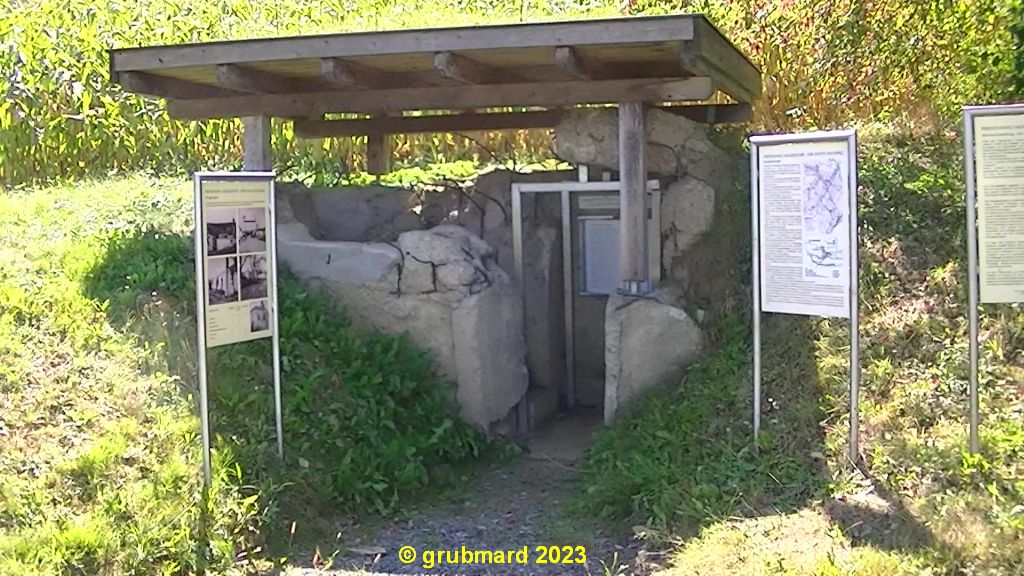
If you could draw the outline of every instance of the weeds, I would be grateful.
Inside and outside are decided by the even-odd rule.
[[[211,423],[215,434],[213,489],[207,502],[200,501],[198,425],[195,415],[195,341],[192,242],[181,232],[190,228],[189,191],[185,183],[136,178],[0,196],[0,224],[7,232],[0,243],[0,416],[0,574],[192,573],[201,566],[218,573],[238,562],[259,565],[269,550],[286,555],[283,538],[289,524],[327,510],[390,512],[404,498],[429,483],[444,483],[452,464],[478,456],[487,448],[481,436],[462,423],[447,401],[446,384],[435,373],[431,359],[401,338],[356,332],[324,296],[305,291],[286,274],[280,284],[287,477],[275,455],[269,344],[257,342],[210,350]],[[204,533],[212,544],[207,552],[196,547]],[[203,509],[208,509],[209,523],[200,524]]]
[[[971,455],[966,452],[966,304],[963,220],[962,144],[948,134],[913,140],[866,130],[861,152],[861,428],[867,479],[846,464],[848,331],[845,323],[768,315],[764,325],[764,394],[780,401],[764,415],[766,439],[755,454],[750,437],[750,352],[745,318],[734,317],[718,350],[691,370],[680,385],[650,398],[636,413],[601,436],[587,458],[582,506],[616,518],[626,516],[687,537],[700,533],[700,539],[684,547],[677,561],[686,570],[704,570],[707,558],[738,557],[731,571],[749,571],[761,556],[742,556],[743,547],[761,545],[752,534],[759,520],[739,524],[734,518],[808,510],[827,505],[807,519],[797,514],[787,530],[796,531],[823,514],[844,536],[833,538],[838,557],[810,567],[774,566],[763,573],[1019,573],[1024,565],[1024,473],[1024,389],[1019,384],[1024,361],[1020,354],[1024,322],[1015,306],[989,306],[982,313],[982,454]],[[827,504],[861,498],[867,486],[880,495],[872,504],[888,510],[878,515],[859,504]],[[792,561],[804,551],[777,552],[788,545],[782,534],[761,555],[781,554],[780,561]],[[869,546],[859,553],[849,553],[850,543]]]

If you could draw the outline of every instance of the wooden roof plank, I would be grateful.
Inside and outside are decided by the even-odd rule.
[[[587,80],[605,77],[609,75],[602,65],[591,62],[586,62],[573,46],[559,46],[555,48],[554,59],[556,67],[568,74],[578,78]]]
[[[217,84],[224,88],[238,92],[253,93],[257,94],[266,93],[281,93],[314,91],[318,86],[314,83],[302,78],[295,78],[234,64],[221,64],[216,67]]]
[[[241,95],[236,92],[204,84],[142,72],[119,72],[117,76],[117,81],[125,91],[140,94],[164,98],[180,99],[212,98]]]
[[[624,100],[638,100],[652,103],[705,100],[714,93],[712,81],[709,77],[684,78],[653,78],[610,80],[404,88],[367,91],[341,91],[275,95],[271,94],[197,100],[170,100],[167,104],[168,111],[175,118],[188,119],[226,118],[255,115],[315,118],[331,112],[386,113],[407,110],[442,110],[516,106],[559,106],[608,103]]]
[[[556,127],[567,112],[563,109],[513,112],[469,113],[387,117],[377,117],[366,119],[330,120],[295,119],[293,123],[294,132],[299,138],[314,139],[395,134],[443,133],[537,129],[547,129]],[[751,120],[751,108],[749,104],[665,106],[659,109],[699,122],[708,124],[741,123]]]
[[[711,76],[715,79],[722,91],[740,102],[753,102],[761,95],[763,88],[759,70],[718,31],[705,20],[695,25],[694,38],[680,42],[679,58],[681,67],[695,74]]]
[[[451,52],[437,52],[434,57],[434,67],[441,76],[449,80],[463,84],[480,84],[497,83],[503,78],[507,81],[514,81],[510,74],[501,73],[496,69],[479,63],[462,55]]]
[[[412,53],[461,52],[476,50],[537,48],[557,45],[590,46],[667,42],[692,39],[696,21],[702,21],[704,16],[683,15],[677,16],[621,18],[617,19],[415,30],[355,33],[217,42],[197,44],[119,49],[109,51],[112,71],[150,70],[178,67],[291,60],[307,58],[376,56]]]
[[[321,78],[327,85],[343,88],[350,88],[354,87],[370,89],[394,87],[396,84],[392,75],[379,69],[362,64],[337,58],[323,58],[321,62]]]
[[[447,114],[397,117],[381,117],[368,119],[346,120],[295,120],[293,124],[295,134],[301,138],[322,138],[382,134],[439,133],[470,131],[488,131],[551,128],[558,124],[564,113],[561,109],[524,112]]]

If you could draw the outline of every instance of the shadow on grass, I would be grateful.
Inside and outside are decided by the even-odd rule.
[[[355,330],[328,295],[307,290],[283,268],[278,276],[279,298],[278,324],[282,362],[282,404],[285,451],[284,465],[277,458],[271,339],[209,348],[207,356],[210,425],[216,453],[229,457],[228,468],[238,464],[246,482],[264,495],[277,493],[285,482],[290,486],[283,498],[265,504],[278,506],[278,532],[285,533],[293,520],[308,523],[321,513],[341,509],[354,513],[387,514],[426,485],[443,483],[454,468],[483,454],[489,446],[481,434],[462,423],[449,399],[451,383],[438,377],[433,359],[412,345],[407,338]],[[109,301],[107,314],[113,327],[136,338],[144,351],[139,360],[145,370],[175,375],[181,380],[180,396],[167,401],[197,398],[195,287],[192,239],[184,235],[141,231],[114,238],[84,283],[84,293],[98,302]]]

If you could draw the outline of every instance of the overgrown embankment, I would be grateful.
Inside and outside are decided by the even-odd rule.
[[[287,276],[280,283],[286,460],[283,475],[276,460],[269,341],[211,349],[209,361],[212,428],[215,434],[215,480],[207,528],[214,550],[201,555],[199,444],[195,400],[194,291],[189,188],[185,182],[134,177],[62,188],[10,193],[0,196],[0,413],[0,574],[189,573],[202,564],[221,572],[239,561],[257,562],[293,522],[304,531],[309,517],[338,510],[386,513],[419,488],[448,479],[455,464],[478,456],[487,447],[482,437],[462,424],[447,399],[447,385],[436,375],[431,360],[402,339],[356,332],[326,298],[307,292]]]
[[[611,517],[629,517],[650,527],[651,536],[687,539],[675,559],[679,573],[907,574],[960,572],[1016,574],[1024,568],[1024,318],[1016,306],[987,306],[982,315],[982,454],[967,454],[966,271],[962,144],[954,134],[912,139],[869,128],[861,131],[860,169],[861,329],[862,357],[861,404],[864,475],[852,469],[846,458],[848,397],[846,368],[849,340],[846,322],[771,316],[766,319],[764,336],[764,431],[759,453],[752,447],[749,316],[734,318],[716,352],[688,373],[681,384],[650,399],[630,417],[599,437],[587,460],[583,505]],[[749,268],[744,254],[736,264]],[[807,541],[794,547],[792,537]]]

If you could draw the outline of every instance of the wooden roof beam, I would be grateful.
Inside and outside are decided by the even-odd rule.
[[[591,80],[610,77],[611,75],[608,71],[605,66],[591,62],[585,62],[574,47],[570,46],[560,46],[555,49],[554,59],[556,67],[566,73],[577,78],[587,80]]]
[[[720,89],[740,103],[751,103],[759,98],[763,90],[760,72],[751,62],[732,46],[730,42],[704,20],[695,22],[693,39],[680,41],[679,46],[679,61],[682,68],[691,74],[714,77]]]
[[[212,98],[241,95],[239,93],[216,87],[175,78],[156,75],[144,72],[121,72],[116,74],[115,80],[125,91],[144,95],[172,99],[191,99]]]
[[[320,120],[296,119],[293,124],[295,135],[301,138],[322,138],[385,134],[442,133],[473,131],[487,131],[552,128],[558,124],[565,113],[561,110],[500,113],[471,113],[392,117],[381,117],[369,119],[347,120]]]
[[[382,70],[359,63],[339,58],[322,58],[321,63],[321,78],[326,85],[338,88],[352,88],[373,89],[395,87],[397,83],[392,75]]]
[[[444,133],[536,129],[548,129],[556,127],[568,111],[562,109],[534,111],[482,113],[460,113],[413,116],[377,117],[368,119],[320,120],[297,118],[293,120],[294,134],[300,138],[313,139],[322,138],[424,133]],[[694,121],[708,124],[741,123],[749,121],[751,117],[751,106],[747,104],[720,104],[716,105],[687,105],[656,108]]]
[[[217,82],[221,87],[238,92],[259,94],[272,93],[287,93],[299,91],[311,91],[318,88],[307,80],[290,77],[245,66],[234,64],[221,64],[216,67]]]
[[[681,79],[679,77],[582,81],[401,88],[360,91],[326,91],[297,94],[268,94],[194,100],[169,100],[166,107],[172,117],[183,119],[227,118],[265,115],[279,117],[319,117],[326,113],[345,112],[373,114],[394,113],[406,110],[449,110],[515,106],[537,106],[552,107],[582,104],[605,104],[627,99],[658,103],[705,100],[715,92],[712,80],[706,76]]]
[[[486,84],[502,82],[515,82],[514,75],[504,73],[466,57],[452,52],[437,52],[434,57],[434,68],[444,78],[462,84]]]

